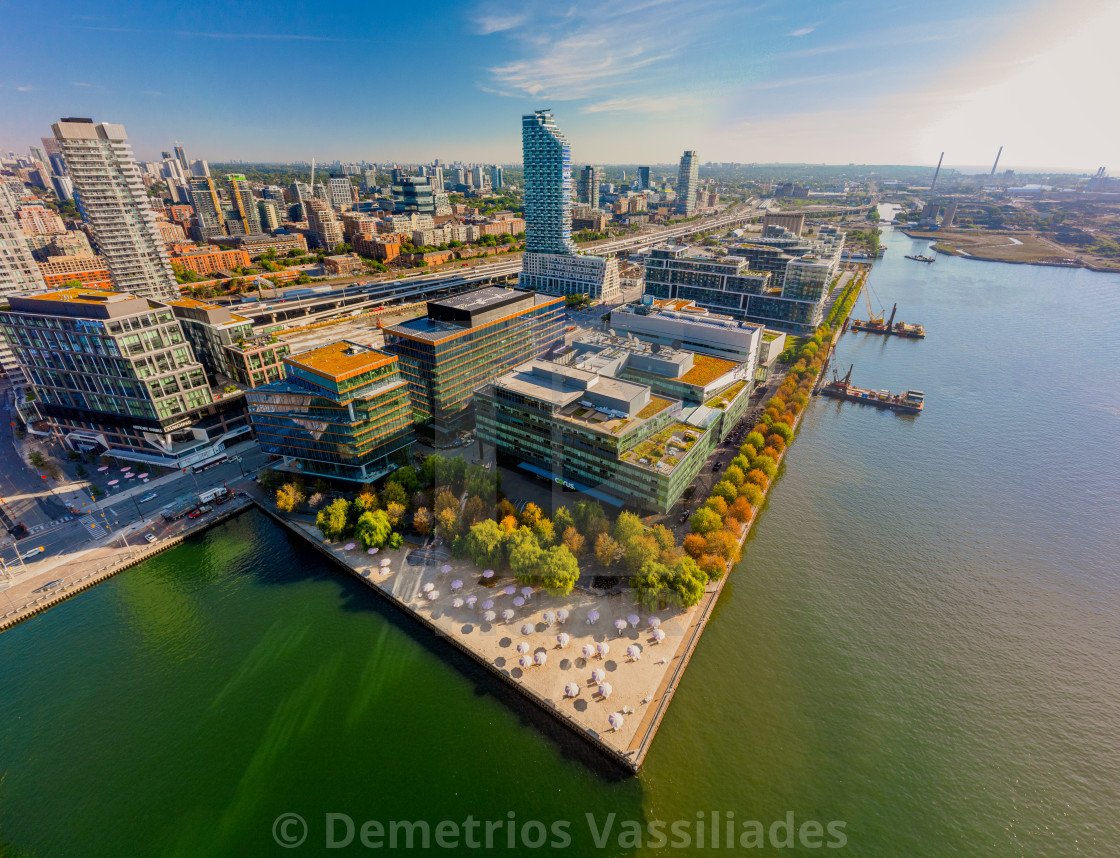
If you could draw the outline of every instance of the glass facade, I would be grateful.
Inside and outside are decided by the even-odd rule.
[[[286,358],[288,378],[246,392],[250,416],[262,450],[294,459],[303,473],[361,482],[371,481],[394,469],[410,463],[413,432],[408,386],[400,375],[398,359],[392,354],[358,346],[361,365],[338,374],[320,368],[322,349],[307,355]],[[353,349],[354,344],[338,343],[325,349]]]
[[[523,117],[522,126],[525,193],[524,202],[526,229],[526,251],[532,253],[557,254],[576,254],[576,248],[571,239],[571,157],[570,146],[556,125],[550,111],[541,110]]]

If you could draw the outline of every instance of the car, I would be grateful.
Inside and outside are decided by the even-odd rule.
[[[712,470],[713,472],[717,472],[719,471],[721,467],[721,463],[717,461],[717,462],[713,463]]]
[[[210,512],[214,508],[210,504],[204,503],[198,507],[198,511],[203,514]]]
[[[153,543],[157,541],[157,537],[151,533],[145,534],[145,540],[149,543]]]
[[[157,498],[157,492],[151,492],[137,499],[142,503],[148,502]]]
[[[201,510],[196,508],[197,509],[191,510],[188,514],[188,518],[195,518],[201,516],[202,514]]]

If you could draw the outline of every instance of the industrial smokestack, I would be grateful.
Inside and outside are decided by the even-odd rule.
[[[944,152],[942,152],[930,187],[930,191],[934,190],[941,167],[944,155]]]
[[[1003,146],[1000,146],[991,172],[990,177],[994,177],[996,170],[998,166],[999,160],[1002,154]]]

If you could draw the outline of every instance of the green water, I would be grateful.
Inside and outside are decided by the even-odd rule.
[[[317,854],[324,851],[326,813],[383,821],[497,820],[493,850],[526,855],[522,842],[508,849],[508,823],[535,839],[534,819],[568,834],[567,854],[635,855],[733,853],[711,845],[711,812],[736,825],[748,820],[843,821],[844,849],[765,849],[766,853],[872,856],[1112,856],[1120,853],[1120,628],[1117,570],[1120,277],[946,259],[927,267],[901,258],[925,245],[890,234],[891,251],[870,277],[876,293],[930,333],[923,343],[846,335],[837,359],[865,387],[925,390],[928,411],[915,419],[824,400],[814,402],[773,495],[688,670],[639,778],[624,777],[469,663],[254,511],[0,635],[0,854],[53,856]],[[623,820],[686,822],[693,845],[676,850],[618,844]],[[299,849],[275,844],[273,822],[284,812],[304,816],[311,834]],[[615,819],[606,847],[597,851],[585,813],[602,826]],[[697,848],[698,812],[704,814],[705,848]],[[357,836],[344,853],[368,853]]]

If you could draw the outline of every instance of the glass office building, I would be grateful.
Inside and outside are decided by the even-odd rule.
[[[468,427],[473,394],[476,389],[509,369],[539,355],[563,337],[564,299],[516,290],[490,287],[428,303],[426,316],[385,329],[385,349],[400,358],[401,370],[409,382],[414,420],[421,435],[440,444],[451,439],[457,431]]]
[[[307,475],[367,483],[411,462],[413,434],[408,386],[399,371],[397,356],[349,341],[341,341],[285,358],[287,378],[247,392],[249,414],[263,450],[286,458],[290,467]]]

